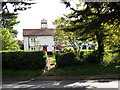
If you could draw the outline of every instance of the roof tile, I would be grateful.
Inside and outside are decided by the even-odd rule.
[[[54,29],[48,29],[44,30],[40,29],[23,29],[23,36],[38,36],[49,35],[53,35]]]

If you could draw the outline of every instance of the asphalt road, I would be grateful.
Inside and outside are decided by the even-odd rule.
[[[100,80],[77,80],[61,81],[34,81],[30,80],[26,81],[4,81],[2,82],[2,86],[3,90],[5,88],[27,88],[31,89],[34,88],[32,89],[37,88],[77,88],[88,89],[95,88],[93,89],[101,88],[105,88],[105,90],[107,89],[109,90],[120,90],[120,89],[118,89],[118,87],[120,88],[120,80],[112,80],[108,79],[104,80],[106,79],[102,79]]]

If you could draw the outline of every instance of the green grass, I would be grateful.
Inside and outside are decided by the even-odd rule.
[[[42,76],[44,74],[44,70],[2,70],[2,76],[5,77],[18,76],[22,76],[20,77],[25,76]]]
[[[116,74],[120,74],[120,69],[119,71],[120,67],[119,65],[119,67],[113,66],[107,66],[95,65],[91,64],[87,64],[85,65],[77,66],[73,66],[67,67],[56,69],[56,71],[57,75],[64,76],[73,76],[88,75],[101,75]]]
[[[12,77],[16,76],[21,77],[27,77],[40,76],[53,75],[57,76],[55,75],[60,76],[82,76],[97,75],[103,75],[116,74],[120,74],[120,66],[110,65],[112,66],[106,66],[96,65],[90,64],[86,64],[84,65],[76,66],[72,66],[61,68],[55,68],[45,74],[44,70],[21,70],[23,71],[17,70],[18,71],[12,70],[3,70],[2,72],[2,76],[5,77]]]

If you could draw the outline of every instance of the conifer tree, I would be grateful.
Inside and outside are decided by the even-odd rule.
[[[19,17],[17,15],[19,14],[16,12],[20,10],[23,11],[30,8],[32,7],[29,5],[36,4],[32,2],[32,3],[25,2],[24,0],[11,0],[5,1],[3,0],[2,4],[1,2],[2,6],[2,14],[1,12],[2,16],[2,20],[1,18],[2,23],[1,23],[3,27],[10,30],[10,33],[13,33],[13,36],[16,36],[18,32],[18,31],[13,29],[13,26],[17,25],[19,22],[20,21],[15,20]],[[12,10],[14,12],[10,12],[9,7],[10,4],[13,5]]]
[[[80,24],[74,27],[63,29],[66,31],[73,31],[73,32],[77,30],[81,31],[80,36],[83,36],[85,34],[89,34],[89,36],[92,36],[92,40],[95,39],[97,40],[98,45],[99,59],[101,60],[103,59],[104,47],[105,45],[104,44],[106,43],[106,39],[109,35],[109,32],[113,29],[110,29],[112,27],[108,27],[110,28],[108,29],[106,29],[103,27],[107,24],[108,25],[113,25],[116,20],[120,21],[120,16],[119,18],[120,12],[120,2],[85,2],[83,6],[83,9],[79,10],[75,9],[71,6],[70,2],[69,2],[66,0],[62,0],[63,2],[66,6],[66,7],[70,7],[70,9],[74,12],[70,14],[69,14],[68,18],[76,18],[76,20],[72,20],[70,21],[75,23],[73,24],[75,24],[79,23]],[[118,26],[120,25],[120,22],[119,22],[115,25]],[[80,5],[79,3],[78,6]],[[85,38],[88,39],[90,38]]]

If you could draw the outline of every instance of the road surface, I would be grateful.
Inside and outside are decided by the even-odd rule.
[[[30,88],[28,89],[35,88],[80,88],[84,89],[88,88],[86,89],[95,88],[93,89],[102,88],[107,88],[105,89],[109,88],[109,90],[120,90],[120,89],[117,88],[120,88],[120,80],[112,80],[108,79],[104,80],[106,79],[102,79],[100,80],[77,80],[61,81],[34,81],[30,80],[24,81],[3,81],[2,83],[2,87],[5,88]]]

